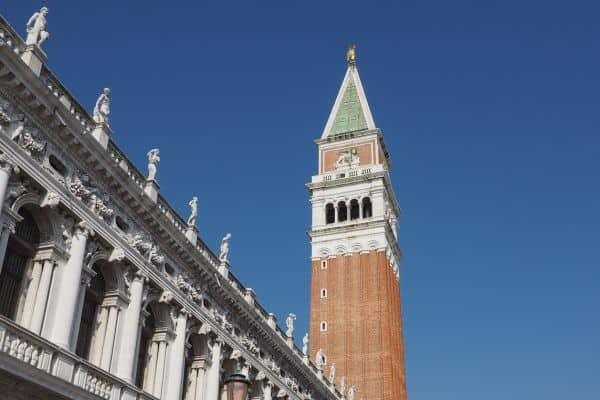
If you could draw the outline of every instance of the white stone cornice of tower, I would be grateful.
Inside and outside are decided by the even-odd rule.
[[[376,128],[372,114],[370,110],[358,71],[357,67],[355,63],[349,64],[341,86],[326,124],[321,136],[321,139],[325,139],[328,135],[333,125],[342,102],[342,99],[347,88],[351,81],[354,81],[361,108],[367,125],[367,129],[371,130]]]

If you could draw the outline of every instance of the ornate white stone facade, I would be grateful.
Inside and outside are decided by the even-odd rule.
[[[159,193],[156,178],[157,151],[150,155],[147,177],[135,167],[112,140],[107,123],[108,98],[99,106],[94,120],[44,64],[45,55],[39,48],[41,33],[28,44],[0,16],[0,209],[2,213],[0,244],[0,380],[6,376],[19,382],[20,390],[43,394],[45,398],[133,400],[138,399],[224,400],[224,379],[238,369],[251,380],[250,399],[341,399],[341,395],[289,339],[293,329],[283,332],[272,315],[257,302],[256,295],[231,273],[227,259],[229,234],[218,256],[197,236],[195,201],[190,218],[182,219]],[[45,19],[39,30],[45,32]]]

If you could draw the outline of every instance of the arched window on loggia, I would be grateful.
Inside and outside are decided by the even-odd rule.
[[[0,277],[0,314],[16,321],[19,319],[18,315],[24,304],[29,282],[27,278],[32,267],[32,261],[40,242],[40,230],[31,212],[25,208],[21,208],[19,214],[23,219],[16,225],[15,232],[10,235]]]

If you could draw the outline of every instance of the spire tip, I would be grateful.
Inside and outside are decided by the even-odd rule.
[[[351,65],[355,65],[356,63],[356,46],[354,45],[350,46],[349,45],[346,56],[348,64]]]

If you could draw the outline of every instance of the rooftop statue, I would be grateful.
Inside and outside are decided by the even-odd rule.
[[[95,105],[93,112],[93,118],[95,122],[100,123],[104,123],[108,125],[108,118],[110,111],[110,97],[109,99],[110,92],[110,88],[104,88],[103,92],[98,98]]]
[[[49,37],[49,33],[45,31],[46,27],[46,16],[48,12],[48,7],[42,7],[39,12],[36,12],[31,16],[26,25],[27,36],[26,41],[26,45],[36,45],[41,46]]]
[[[155,180],[157,171],[157,165],[160,160],[159,154],[159,150],[160,149],[156,148],[155,149],[151,149],[147,154],[148,160],[148,176],[146,180],[151,181]]]
[[[191,226],[195,226],[198,211],[197,208],[198,198],[195,196],[190,200],[189,205],[191,209],[190,214],[187,221],[187,225],[191,227]]]
[[[303,343],[302,351],[305,356],[308,354],[309,335],[307,332],[304,336],[302,341]]]
[[[351,385],[349,389],[348,390],[348,395],[347,399],[350,400],[354,400],[355,395],[357,390],[355,386],[356,385]]]
[[[294,322],[296,319],[296,315],[292,313],[290,313],[287,318],[286,320],[286,324],[287,328],[286,334],[288,337],[292,337],[293,336],[294,326]]]
[[[315,363],[318,370],[322,370],[325,363],[325,355],[322,348],[320,348],[316,354],[315,359]]]
[[[219,260],[223,262],[228,262],[229,246],[229,241],[231,238],[231,234],[227,233],[222,240],[220,248]]]
[[[335,376],[336,367],[335,369],[335,363],[332,363],[331,368],[330,366],[329,381],[330,384],[334,384]]]

